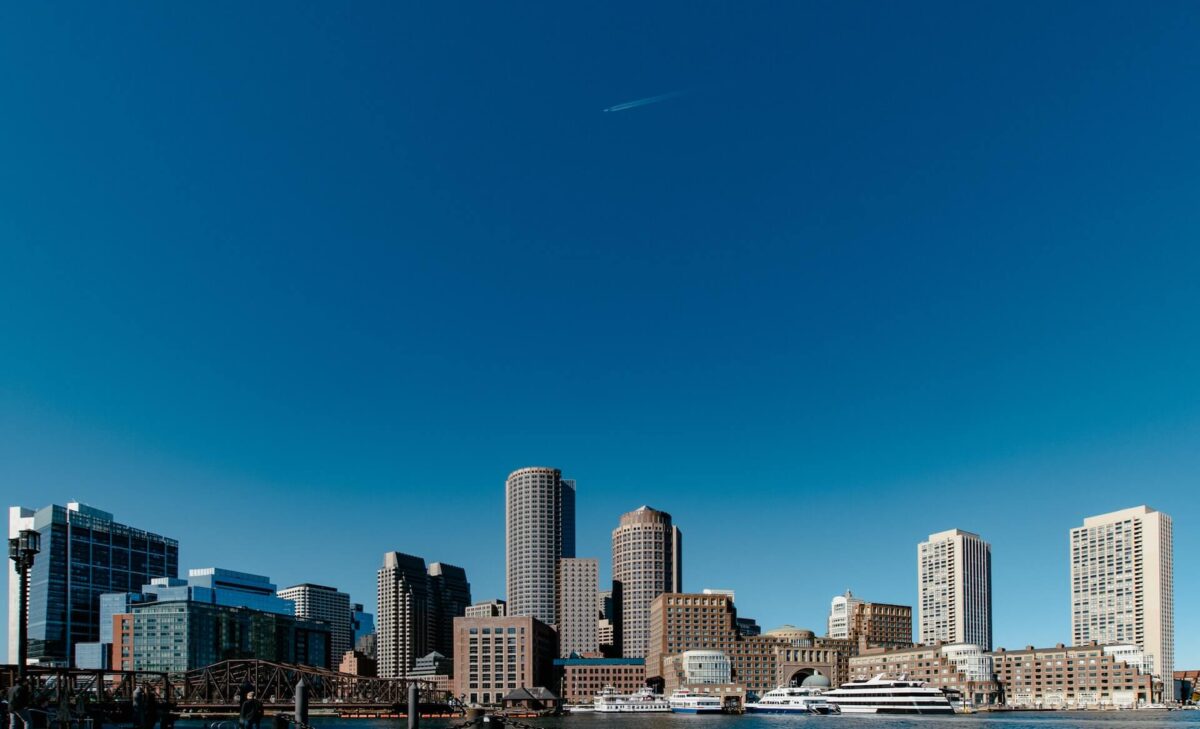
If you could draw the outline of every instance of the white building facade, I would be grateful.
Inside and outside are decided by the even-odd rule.
[[[506,611],[508,616],[531,616],[550,626],[557,626],[558,578],[558,560],[575,557],[575,481],[562,478],[560,469],[541,467],[516,469],[506,479]]]
[[[993,657],[979,645],[964,643],[942,645],[941,652],[952,665],[969,680],[979,682],[993,680]]]
[[[1168,685],[1173,680],[1174,662],[1173,587],[1173,528],[1170,516],[1143,505],[1085,519],[1083,525],[1070,531],[1072,636],[1074,644],[1081,645],[1093,641],[1103,644],[1132,644],[1144,649],[1143,661],[1147,671]]]
[[[682,666],[685,684],[728,684],[732,682],[732,667],[731,662],[727,655],[721,651],[707,650],[691,650],[682,653]]]
[[[836,596],[832,600],[827,625],[827,636],[831,638],[848,639],[850,635],[850,623],[853,612],[854,606],[864,601],[854,597],[849,589],[845,594]]]
[[[980,646],[986,651],[992,649],[991,546],[976,534],[957,529],[932,534],[918,546],[918,635],[920,643],[928,645],[936,643],[968,643]]]

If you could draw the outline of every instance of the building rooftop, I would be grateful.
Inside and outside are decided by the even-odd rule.
[[[1107,524],[1132,518],[1149,515],[1157,512],[1153,509],[1145,505],[1142,505],[1084,518],[1083,527]]]
[[[929,535],[928,541],[938,541],[957,536],[962,536],[980,538],[978,534],[955,528],[935,533]]]
[[[636,665],[641,666],[645,665],[645,658],[558,658],[553,661],[554,666],[587,666]]]

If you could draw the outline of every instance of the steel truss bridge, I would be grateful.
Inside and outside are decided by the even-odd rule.
[[[448,698],[445,692],[436,691],[432,682],[418,679],[364,677],[325,669],[255,660],[230,660],[188,672],[180,681],[175,702],[182,711],[237,707],[240,690],[252,686],[257,698],[268,708],[286,708],[294,705],[296,687],[301,681],[305,686],[310,709],[327,708],[355,710],[368,709],[384,710],[406,705],[409,684],[417,684],[423,704],[445,704]]]
[[[445,711],[450,698],[444,691],[437,691],[431,682],[419,679],[365,677],[319,668],[254,660],[229,660],[179,675],[160,672],[75,669],[28,666],[25,673],[32,682],[35,702],[57,712],[68,706],[73,713],[85,713],[111,721],[122,721],[131,716],[133,693],[138,686],[153,691],[159,701],[180,712],[227,712],[237,710],[240,691],[250,688],[268,709],[289,709],[294,706],[296,686],[303,681],[310,710],[379,711],[402,711],[406,704],[409,684],[417,684],[423,709]],[[16,679],[16,666],[0,664],[0,691],[5,695]]]

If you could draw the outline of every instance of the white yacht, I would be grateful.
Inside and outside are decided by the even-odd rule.
[[[912,681],[903,676],[896,680],[885,678],[882,673],[868,680],[853,681],[843,684],[838,688],[825,693],[822,697],[845,714],[857,713],[868,714],[954,714],[954,709],[943,691],[919,681]]]
[[[671,711],[675,713],[693,714],[720,713],[723,709],[721,701],[718,697],[694,693],[687,689],[679,689],[670,696],[668,700]]]
[[[601,713],[663,713],[671,711],[671,706],[665,697],[653,693],[652,688],[644,688],[631,695],[624,695],[617,692],[611,687],[605,687],[595,699],[595,711]]]
[[[745,708],[748,713],[798,714],[826,714],[837,713],[837,708],[828,702],[819,688],[794,687],[780,687],[768,692],[757,701],[745,704]]]

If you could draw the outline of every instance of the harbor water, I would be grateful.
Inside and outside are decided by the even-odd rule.
[[[858,716],[703,715],[657,714],[587,714],[519,720],[523,723],[545,729],[1159,729],[1200,729],[1200,711],[1161,711],[1045,712],[1022,711],[946,716],[906,717]],[[404,729],[404,719],[339,719],[331,717],[312,717],[314,729]],[[189,720],[176,723],[177,729],[236,729],[236,722],[215,723]],[[461,724],[462,720],[422,719],[421,729],[449,729]]]

